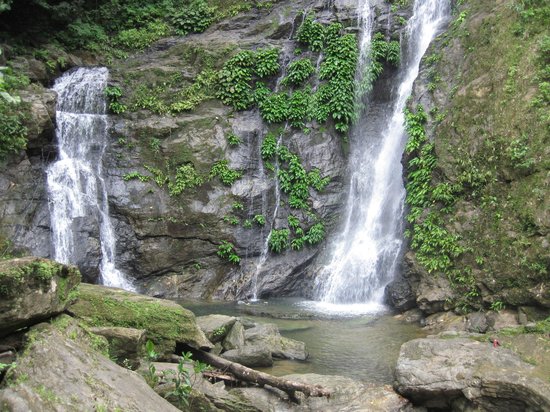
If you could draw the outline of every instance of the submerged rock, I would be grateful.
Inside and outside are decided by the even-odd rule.
[[[246,346],[264,346],[269,348],[274,358],[300,360],[306,360],[308,356],[305,344],[303,342],[287,338],[280,335],[277,325],[273,324],[259,324],[253,328],[246,330],[244,334]]]
[[[80,274],[77,268],[40,258],[29,257],[25,258],[15,259],[0,262],[0,336],[6,335],[20,328],[32,325],[38,322],[54,316],[64,311],[70,303],[70,296],[80,281]]]
[[[94,342],[84,330],[69,322],[65,329],[43,324],[33,328],[27,349],[17,360],[17,367],[13,369],[8,378],[11,383],[8,387],[0,391],[0,410],[8,412],[79,411],[120,410],[137,412],[146,411],[179,411],[175,407],[155,393],[138,374],[117,365],[93,348]]]
[[[162,354],[169,355],[175,351],[178,342],[202,349],[209,349],[213,346],[206,338],[204,334],[197,325],[194,314],[174,302],[153,298],[119,289],[87,284],[82,284],[79,289],[79,298],[68,310],[73,315],[96,327],[127,327],[146,330],[148,338],[156,345],[156,351]]]
[[[248,367],[268,367],[273,365],[273,361],[271,348],[264,345],[247,345],[242,347],[224,352],[221,356],[227,360],[241,364]]]
[[[494,347],[489,341],[482,342],[461,338],[455,339],[417,339],[406,343],[402,346],[396,369],[396,388],[398,392],[410,399],[416,404],[427,407],[447,410],[516,411],[550,411],[550,384],[539,377],[534,367],[526,363],[510,350],[499,346]]]

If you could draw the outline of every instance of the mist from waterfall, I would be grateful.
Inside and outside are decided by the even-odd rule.
[[[103,173],[102,160],[107,144],[108,117],[104,90],[107,85],[108,73],[107,68],[79,68],[66,73],[55,82],[53,89],[58,95],[56,111],[56,135],[58,146],[58,160],[47,169],[47,181],[52,232],[53,257],[56,261],[79,265],[82,254],[88,249],[87,244],[90,233],[98,233],[101,258],[99,270],[101,281],[104,285],[134,290],[133,286],[116,267],[115,260],[116,243],[113,229],[109,215],[108,199]]]

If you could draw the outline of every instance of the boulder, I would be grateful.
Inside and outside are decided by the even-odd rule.
[[[146,330],[147,336],[155,345],[156,351],[162,355],[168,355],[175,352],[177,342],[201,349],[209,349],[213,347],[198,326],[193,313],[174,302],[150,297],[119,289],[106,287],[98,285],[81,284],[79,290],[79,296],[75,303],[68,308],[69,313],[94,327],[126,327]]]
[[[248,367],[268,367],[273,365],[273,360],[271,348],[263,345],[246,345],[240,348],[227,351],[221,354],[222,357],[230,361],[235,362]]]
[[[179,411],[175,407],[155,393],[138,374],[115,364],[93,347],[96,340],[90,338],[88,333],[73,322],[64,320],[61,326],[41,324],[31,330],[27,348],[18,359],[17,366],[8,376],[9,386],[0,391],[0,410],[9,412],[78,411],[122,410],[127,411]]]
[[[474,312],[467,315],[466,322],[466,330],[470,332],[477,333],[485,333],[489,327],[489,325],[487,321],[487,317],[485,313],[478,312]]]
[[[80,273],[76,267],[65,265],[45,259],[30,257],[15,259],[0,262],[0,337],[8,334],[20,328],[32,325],[63,312],[69,304],[75,288],[80,283]]]
[[[401,348],[396,369],[396,387],[397,391],[418,405],[447,410],[518,411],[550,411],[550,383],[540,378],[534,366],[526,363],[510,350],[500,346],[495,347],[487,340],[481,342],[463,338],[455,339],[418,339],[407,342]]]
[[[245,345],[256,346],[265,346],[269,348],[273,357],[282,359],[305,360],[309,356],[304,343],[299,341],[283,337],[280,334],[277,325],[273,324],[258,324],[256,327],[246,330],[244,334],[245,338]]]
[[[426,330],[434,334],[445,331],[454,331],[458,332],[465,331],[466,329],[465,319],[461,316],[457,315],[452,312],[442,312],[433,314],[425,318],[422,323]]]
[[[416,306],[416,296],[408,280],[403,277],[399,277],[399,278],[389,283],[384,290],[385,299],[388,304],[398,311],[408,311]]]
[[[231,329],[233,325],[237,319],[234,317],[224,315],[216,314],[210,315],[197,317],[197,323],[200,328],[205,334],[208,339],[213,343],[222,341]]]
[[[487,322],[490,330],[496,331],[501,329],[519,326],[518,316],[517,312],[510,310],[503,310],[498,312],[490,312],[487,316]]]
[[[144,329],[140,329],[116,327],[95,327],[90,329],[90,331],[95,334],[106,338],[109,344],[109,354],[111,359],[115,359],[119,364],[128,361],[134,366],[139,365],[139,358],[145,354],[146,332]]]
[[[240,321],[236,321],[233,326],[223,341],[223,349],[228,350],[236,349],[243,346],[245,342],[244,333],[245,330],[243,325]]]

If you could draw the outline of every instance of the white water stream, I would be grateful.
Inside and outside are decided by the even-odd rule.
[[[403,110],[412,91],[413,84],[418,75],[420,62],[428,47],[437,34],[450,12],[450,0],[416,0],[412,17],[408,22],[403,43],[407,45],[402,50],[400,81],[396,96],[388,105],[384,113],[377,113],[384,125],[374,133],[365,133],[365,125],[370,119],[359,119],[351,137],[351,182],[344,227],[335,244],[330,262],[319,275],[316,290],[320,305],[326,309],[342,311],[341,304],[349,305],[345,311],[366,312],[382,308],[384,288],[394,277],[399,268],[403,243],[403,222],[405,190],[403,185],[401,159],[406,141]],[[361,62],[358,69],[358,81],[368,61],[368,50],[370,46],[373,9],[366,0],[361,0],[358,8],[362,15]]]
[[[52,231],[52,240],[55,260],[64,263],[79,264],[79,258],[86,249],[90,231],[99,233],[101,260],[99,269],[102,284],[134,291],[133,286],[115,266],[115,237],[109,215],[108,200],[102,167],[102,159],[107,143],[108,118],[106,114],[106,105],[104,90],[107,84],[108,72],[107,68],[79,68],[65,74],[56,81],[53,90],[57,92],[58,98],[56,110],[57,125],[56,134],[58,145],[59,159],[47,169],[47,180]]]

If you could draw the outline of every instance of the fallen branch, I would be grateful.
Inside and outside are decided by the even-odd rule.
[[[311,385],[276,377],[263,372],[257,371],[239,364],[200,350],[192,349],[193,358],[230,373],[237,379],[242,381],[256,384],[260,386],[268,385],[281,390],[288,394],[289,398],[295,402],[300,402],[295,392],[301,392],[308,397],[330,397],[331,393],[330,391],[318,385]]]

